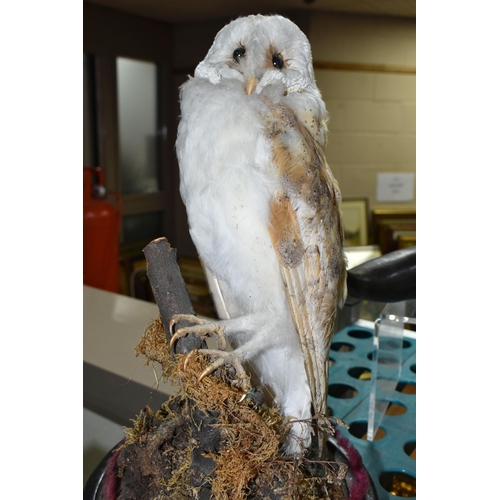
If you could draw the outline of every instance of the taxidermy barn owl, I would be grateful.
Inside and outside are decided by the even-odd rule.
[[[187,210],[191,235],[204,265],[220,319],[211,321],[189,318],[197,324],[177,331],[172,341],[190,332],[219,336],[223,348],[227,337],[234,351],[209,350],[213,362],[208,372],[223,364],[233,364],[239,377],[244,378],[243,364],[258,379],[251,382],[263,387],[270,402],[278,404],[285,416],[295,420],[283,445],[285,454],[301,455],[311,446],[311,428],[307,420],[317,414],[326,415],[328,356],[337,309],[343,305],[346,293],[346,276],[339,188],[326,162],[323,151],[327,134],[327,112],[314,78],[310,46],[306,37],[294,23],[280,16],[254,15],[234,20],[218,33],[206,57],[197,67],[194,75],[181,88],[181,118],[176,145],[181,177],[180,191]],[[185,317],[176,316],[171,323],[171,327]]]

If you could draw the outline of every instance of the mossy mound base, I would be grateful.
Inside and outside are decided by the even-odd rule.
[[[344,478],[348,469],[345,463],[330,461],[312,461],[304,457],[287,457],[280,454],[280,444],[289,429],[287,420],[282,417],[279,409],[256,405],[251,397],[232,385],[229,376],[222,370],[199,381],[199,376],[210,362],[199,350],[185,355],[177,355],[173,361],[169,353],[163,326],[159,318],[149,325],[135,353],[146,358],[147,363],[160,363],[163,377],[180,386],[180,391],[166,402],[155,412],[146,407],[126,432],[126,440],[119,453],[116,465],[117,488],[116,498],[122,500],[198,499],[237,500],[325,499],[338,500],[347,498],[348,492]]]

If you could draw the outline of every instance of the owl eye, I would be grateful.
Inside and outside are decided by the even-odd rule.
[[[272,60],[274,67],[276,67],[278,69],[282,69],[282,68],[284,64],[282,57],[278,55],[274,55]]]
[[[245,49],[242,47],[238,47],[240,48],[235,49],[233,53],[233,57],[234,61],[239,62],[242,57],[243,57],[245,53]]]

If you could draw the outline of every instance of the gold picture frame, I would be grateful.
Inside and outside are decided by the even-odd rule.
[[[364,246],[368,245],[368,198],[349,198],[342,200],[341,207],[344,231],[344,246]]]

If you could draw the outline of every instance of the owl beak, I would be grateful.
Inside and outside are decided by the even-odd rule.
[[[253,93],[257,84],[257,78],[253,75],[247,80],[246,89],[248,95],[249,95]]]

